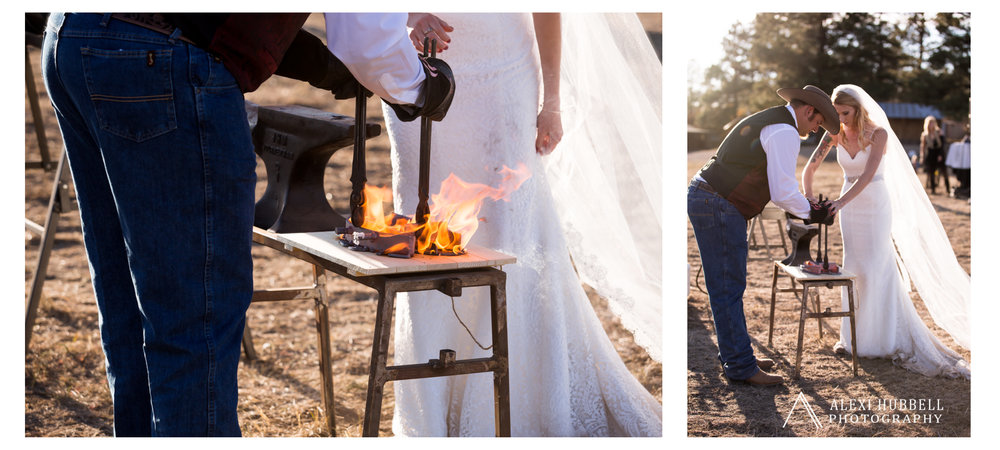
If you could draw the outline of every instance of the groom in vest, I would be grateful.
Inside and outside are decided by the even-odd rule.
[[[783,377],[767,373],[774,365],[773,360],[756,358],[750,343],[743,306],[743,296],[746,285],[748,248],[747,243],[747,222],[762,211],[769,200],[791,214],[815,222],[825,220],[830,214],[826,205],[813,205],[799,192],[796,176],[796,165],[802,139],[822,126],[832,135],[840,131],[838,116],[829,96],[819,88],[808,85],[801,89],[789,88],[778,89],[777,94],[789,103],[761,111],[744,118],[730,132],[721,144],[717,152],[693,178],[688,191],[688,211],[699,249],[716,330],[720,358],[727,378],[755,385],[776,385],[783,382]]]

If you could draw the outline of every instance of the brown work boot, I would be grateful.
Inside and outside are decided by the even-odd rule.
[[[748,384],[756,386],[775,386],[783,383],[783,378],[779,375],[773,375],[761,370],[760,370],[751,377],[743,381]]]
[[[757,358],[756,363],[759,369],[763,371],[770,371],[775,365],[775,361],[767,358]]]

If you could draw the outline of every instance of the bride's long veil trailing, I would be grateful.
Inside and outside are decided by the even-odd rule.
[[[964,348],[969,349],[971,344],[971,279],[958,262],[943,226],[911,165],[904,148],[890,126],[886,115],[881,107],[860,87],[853,85],[841,85],[835,89],[833,95],[843,91],[859,100],[873,122],[888,132],[886,153],[882,160],[892,208],[892,226],[891,233],[899,258],[902,262],[903,275],[912,281],[936,324],[945,330]]]
[[[565,136],[556,151],[546,158],[546,172],[574,263],[582,280],[608,299],[610,308],[654,360],[662,362],[661,225],[661,188],[662,134],[661,103],[662,67],[636,14],[565,14],[562,21],[561,100]]]

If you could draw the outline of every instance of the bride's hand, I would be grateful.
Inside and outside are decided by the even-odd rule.
[[[831,215],[835,214],[841,210],[844,205],[844,203],[842,203],[840,199],[836,200],[835,200],[830,203],[830,213]]]
[[[537,120],[536,153],[543,156],[552,152],[556,146],[561,141],[563,134],[560,111],[556,111],[543,109],[538,115]]]
[[[443,51],[447,49],[450,38],[448,32],[454,31],[454,28],[441,19],[432,14],[426,13],[410,13],[407,24],[413,28],[409,36],[415,48],[420,52],[424,52],[423,43],[425,37],[431,40],[437,40],[436,51]]]

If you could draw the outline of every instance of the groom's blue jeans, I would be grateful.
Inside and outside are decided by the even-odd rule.
[[[202,50],[170,37],[98,14],[52,14],[44,40],[42,64],[46,88],[53,104],[70,163],[78,200],[86,249],[99,313],[99,326],[114,410],[114,429],[116,436],[239,436],[237,417],[237,372],[244,318],[252,292],[251,242],[256,164],[241,91],[224,65]]]
[[[717,194],[700,189],[692,185],[688,191],[688,213],[698,245],[716,331],[720,359],[727,377],[741,381],[753,376],[758,370],[747,330],[743,304],[743,296],[746,285],[746,266],[748,251],[746,237],[747,229],[746,220],[730,202]]]

